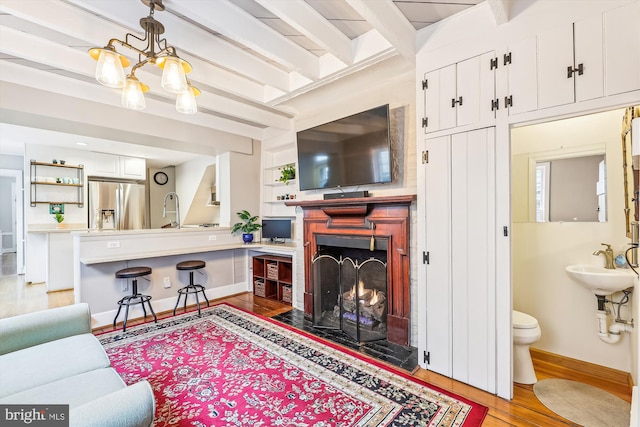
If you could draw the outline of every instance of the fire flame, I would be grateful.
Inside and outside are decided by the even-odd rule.
[[[370,293],[370,297],[368,301],[361,300],[360,304],[364,303],[370,306],[378,303],[380,299],[380,291],[373,289]],[[358,296],[362,298],[366,291],[365,286],[362,280],[360,280],[357,286]],[[348,291],[347,297],[353,300],[356,296],[356,284]]]

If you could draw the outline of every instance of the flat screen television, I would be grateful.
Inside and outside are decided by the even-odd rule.
[[[305,130],[297,132],[298,176],[300,190],[307,190],[353,186],[391,182],[391,163],[389,117],[389,105],[384,105]]]
[[[292,237],[291,228],[291,219],[262,219],[261,238],[264,239],[269,239],[273,242],[284,242],[285,239],[289,239]]]

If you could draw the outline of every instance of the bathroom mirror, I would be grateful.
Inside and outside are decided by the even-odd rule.
[[[619,109],[611,111],[549,122],[517,127],[511,130],[512,188],[512,221],[517,222],[606,222],[612,213],[607,190],[608,171],[606,166],[613,167],[616,176],[620,176],[620,118],[625,110]],[[609,179],[611,185],[618,181]]]
[[[632,120],[637,117],[640,117],[640,106],[628,107],[624,112],[622,123],[621,135],[623,167],[624,174],[623,176],[624,198],[624,209],[626,233],[627,237],[632,238],[631,227],[632,222],[638,222],[638,216],[639,212],[638,205],[638,164],[634,167],[632,155],[633,153],[632,140]]]

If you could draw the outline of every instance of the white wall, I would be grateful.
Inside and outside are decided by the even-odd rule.
[[[149,214],[149,229],[160,228],[164,225],[168,224],[173,218],[173,214],[167,217],[162,217],[164,197],[167,193],[176,191],[175,166],[170,166],[161,169],[153,168],[149,168],[147,182]],[[162,171],[169,177],[167,183],[163,185],[157,184],[154,180],[155,173]],[[171,202],[171,209],[168,210],[173,210],[173,202]]]
[[[220,204],[220,226],[229,227],[240,220],[236,213],[244,209],[255,215],[260,215],[260,186],[261,142],[254,141],[252,155],[241,154],[232,152],[225,153],[218,156],[218,189]]]
[[[616,344],[607,344],[598,339],[595,316],[597,306],[595,296],[568,276],[564,269],[568,265],[582,263],[604,265],[604,257],[591,254],[601,248],[601,242],[611,243],[616,254],[624,251],[628,246],[628,240],[625,236],[622,161],[620,137],[620,128],[624,110],[617,109],[609,112],[513,129],[512,134],[512,157],[524,153],[538,153],[579,145],[606,144],[608,222],[570,222],[536,223],[514,219],[512,237],[513,308],[536,317],[542,329],[542,338],[532,346],[553,353],[629,372],[631,368],[631,338],[628,333]],[[512,172],[515,180],[527,174],[514,164]],[[633,305],[629,305],[621,314],[626,319],[633,317],[628,310]],[[514,182],[513,188],[519,189],[514,196],[522,194],[523,188]],[[615,294],[614,299],[619,300],[622,294]]]
[[[219,222],[219,207],[212,207],[206,206],[206,201],[203,202],[201,195],[199,193],[199,189],[203,184],[207,189],[211,186],[202,181],[211,182],[209,176],[206,177],[208,169],[212,165],[216,165],[217,161],[215,157],[203,156],[196,159],[175,166],[176,176],[176,191],[180,197],[182,224],[194,225],[205,223],[215,223]]]

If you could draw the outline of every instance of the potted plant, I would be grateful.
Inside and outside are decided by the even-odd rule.
[[[295,164],[291,163],[291,164],[284,165],[283,167],[277,169],[281,171],[281,175],[278,181],[282,182],[286,185],[288,185],[289,181],[295,179],[296,175],[295,168]]]
[[[232,234],[242,230],[243,233],[242,238],[245,243],[251,243],[253,240],[253,232],[258,230],[263,226],[257,222],[259,217],[257,216],[252,216],[246,209],[236,213],[242,221],[237,223],[233,225],[232,230]]]
[[[65,226],[61,223],[64,221],[64,215],[58,212],[54,215],[54,219],[57,221],[58,225],[57,227],[59,228],[63,228]]]

